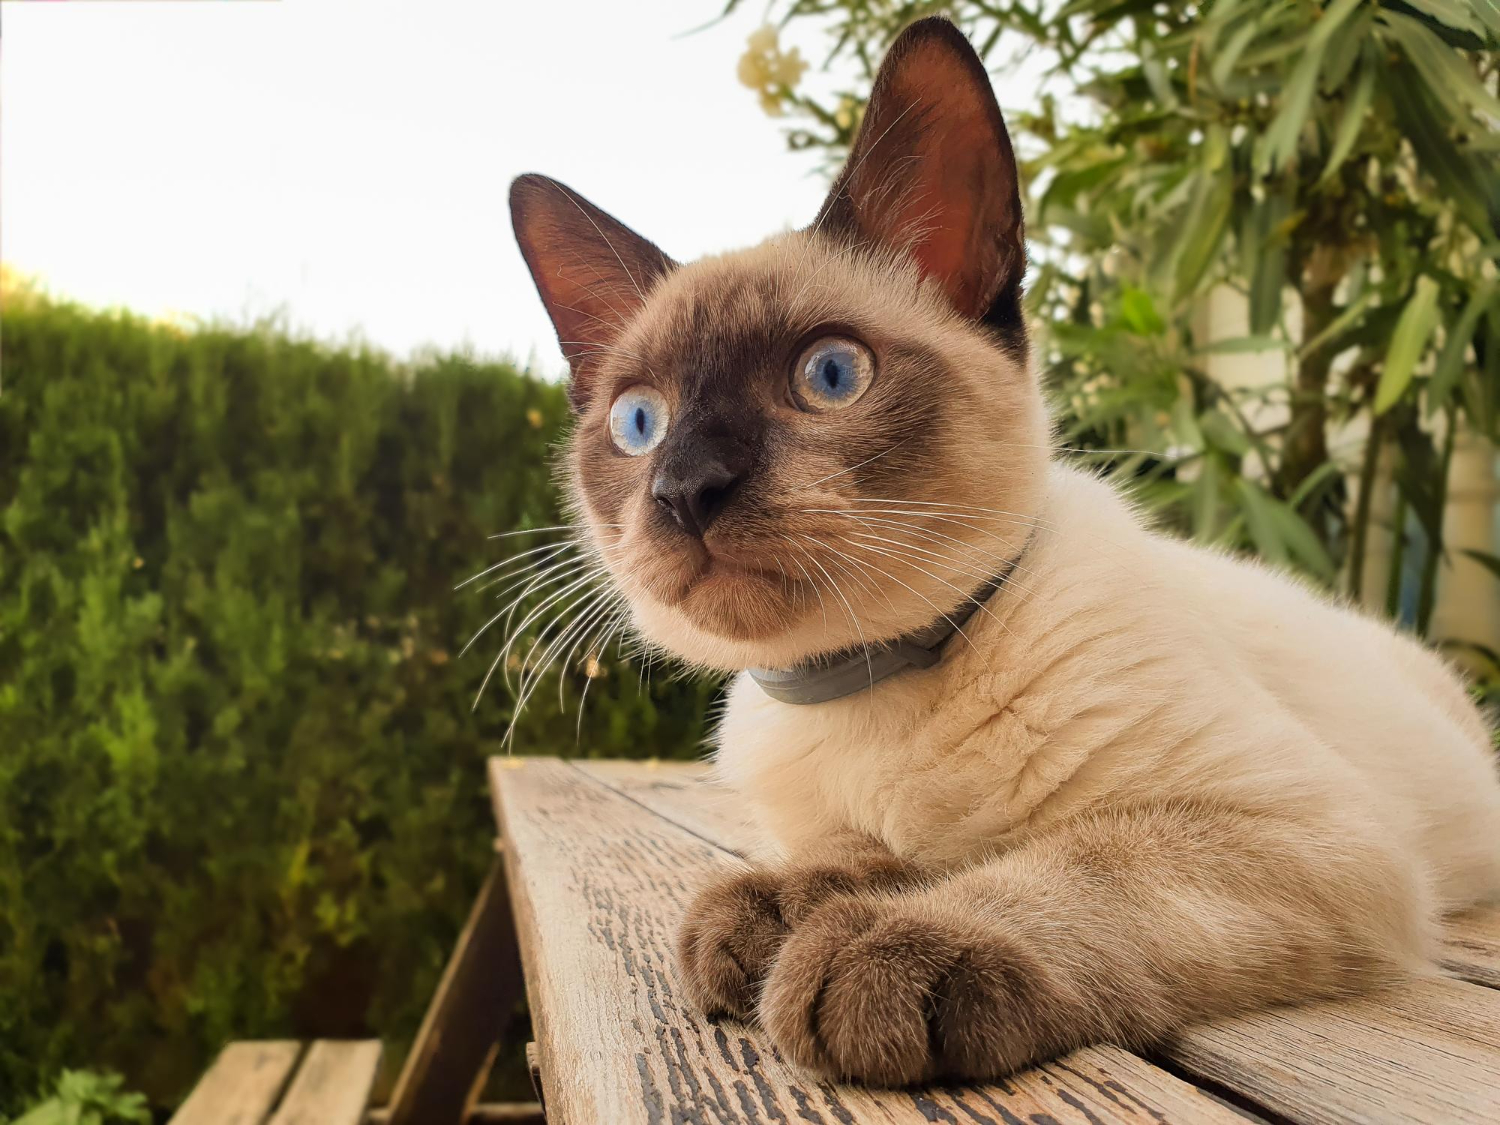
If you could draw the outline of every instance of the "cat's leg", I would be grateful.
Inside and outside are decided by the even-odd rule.
[[[896,857],[884,844],[867,835],[851,832],[832,836],[799,853],[795,861],[730,873],[702,887],[689,907],[678,935],[678,962],[690,1001],[708,1014],[726,1012],[744,1019],[753,1015],[763,981],[788,933],[817,907],[834,897],[874,891],[895,891],[914,885],[920,874],[916,867]]]
[[[937,1077],[991,1078],[1091,1042],[1147,1045],[1196,1020],[1275,1003],[1349,993],[1391,978],[1399,968],[1420,964],[1427,936],[1420,879],[1374,824],[1300,822],[1272,815],[1193,805],[1102,812],[1051,828],[983,865],[906,893],[851,895],[827,901],[791,929],[763,988],[760,1019],[784,1055],[827,1075],[897,1085]]]

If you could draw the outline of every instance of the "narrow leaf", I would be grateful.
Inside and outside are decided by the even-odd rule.
[[[1496,286],[1494,281],[1485,281],[1473,292],[1465,309],[1450,331],[1427,390],[1427,416],[1431,416],[1444,406],[1456,385],[1462,372],[1465,353],[1480,318],[1496,297]]]
[[[1325,169],[1318,182],[1323,183],[1332,178],[1344,163],[1354,145],[1371,102],[1375,85],[1375,67],[1367,62],[1361,68],[1354,88],[1345,103],[1344,109]]]
[[[1439,290],[1438,283],[1429,276],[1424,275],[1418,279],[1414,294],[1403,311],[1391,339],[1376,393],[1375,414],[1382,414],[1398,401],[1412,380],[1416,364],[1436,324],[1436,303]]]

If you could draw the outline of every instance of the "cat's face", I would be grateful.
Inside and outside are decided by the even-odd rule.
[[[1036,509],[1046,455],[1047,423],[1027,361],[1018,297],[1024,258],[1013,157],[983,69],[951,24],[924,20],[898,39],[883,67],[850,161],[812,228],[774,238],[760,247],[682,266],[567,189],[542,177],[523,177],[511,191],[518,236],[574,370],[570,393],[578,414],[566,461],[572,504],[645,637],[687,660],[715,667],[786,666],[815,654],[895,637],[952,612],[1021,550]]]

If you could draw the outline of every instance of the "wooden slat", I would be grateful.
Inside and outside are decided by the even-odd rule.
[[[461,1119],[461,1125],[546,1125],[546,1120],[539,1103],[531,1102],[491,1103],[479,1102],[468,1108]],[[365,1119],[365,1125],[389,1125],[390,1113],[387,1106],[369,1110]]]
[[[745,1122],[882,1123],[1053,1121],[1059,1124],[1202,1122],[1208,1125],[1244,1125],[1244,1117],[1159,1068],[1116,1048],[1095,1048],[987,1087],[884,1092],[822,1082],[783,1063],[758,1030],[732,1021],[707,1021],[681,1002],[671,939],[693,887],[716,868],[736,861],[728,851],[674,824],[573,766],[547,759],[493,760],[491,771],[536,1038],[548,1118],[566,1122],[652,1123],[684,1120],[723,1125]]]
[[[271,1121],[271,1125],[360,1125],[381,1056],[381,1044],[377,1041],[339,1041],[321,1040],[313,1043]]]
[[[1443,963],[1444,967],[1468,980],[1495,988],[1500,988],[1500,908],[1489,907],[1450,917],[1445,928]]]
[[[1188,1030],[1166,1055],[1194,1074],[1205,1076],[1305,1125],[1357,1122],[1366,1125],[1493,1125],[1500,1116],[1500,992],[1454,981],[1426,978],[1362,1000],[1265,1011]]]
[[[491,1053],[522,994],[519,957],[504,879],[503,861],[497,856],[476,900],[434,994],[391,1097],[388,1108],[390,1125],[425,1125],[430,1122],[458,1122],[477,1085],[484,1081]]]
[[[615,760],[577,760],[569,764],[691,833],[719,846],[743,855],[749,850],[753,836],[742,805],[730,791],[712,781],[706,764],[698,762],[672,762],[646,763]]]
[[[170,1125],[261,1125],[273,1107],[297,1061],[302,1046],[297,1041],[245,1041],[231,1043],[225,1047],[171,1120]]]

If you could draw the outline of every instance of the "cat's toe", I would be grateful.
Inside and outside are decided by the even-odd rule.
[[[1038,1041],[1033,1032],[1036,973],[1011,942],[974,924],[929,918],[878,899],[851,898],[828,903],[792,932],[767,980],[761,1003],[761,1019],[781,1051],[795,1062],[833,1077],[896,1086],[942,1077],[981,1078],[1010,1072],[1034,1057]]]
[[[687,911],[678,936],[678,958],[688,999],[699,1009],[709,1014],[725,1013],[745,1019],[753,1014],[760,987],[788,931],[778,904],[778,879],[764,871],[747,871],[710,884],[699,893]]]

